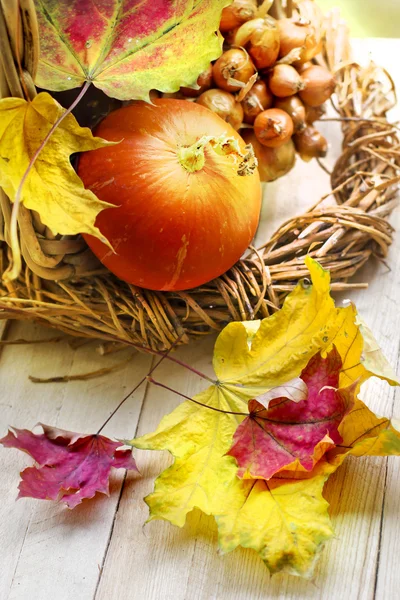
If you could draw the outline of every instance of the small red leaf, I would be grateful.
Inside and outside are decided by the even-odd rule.
[[[39,466],[28,467],[22,472],[18,498],[25,497],[44,499],[59,500],[66,503],[69,508],[74,508],[85,498],[93,498],[97,491],[109,495],[109,478],[111,468],[123,468],[131,470],[138,470],[130,450],[119,450],[122,444],[100,435],[79,434],[55,428],[41,424],[44,434],[35,434],[29,430],[13,428],[0,442],[6,447],[19,449],[31,455]]]
[[[325,359],[319,354],[315,355],[301,374],[301,378],[307,386],[308,390],[307,398],[296,403],[284,396],[270,401],[267,409],[256,400],[250,400],[249,405],[250,414],[239,426],[234,436],[234,443],[228,454],[236,459],[239,467],[238,476],[269,479],[280,470],[291,466],[305,470],[311,470],[315,464],[329,448],[342,441],[337,428],[354,403],[354,386],[343,389],[337,389],[342,362],[339,354],[334,347]]]

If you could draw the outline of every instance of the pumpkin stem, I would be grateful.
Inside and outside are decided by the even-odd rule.
[[[211,136],[204,136],[190,146],[181,146],[178,150],[178,158],[180,163],[184,169],[191,173],[201,170],[204,166],[205,163],[204,148],[207,143],[209,143],[212,138]]]
[[[245,154],[241,151],[239,143],[237,139],[224,135],[218,137],[210,136],[204,136],[190,146],[181,146],[178,150],[178,158],[180,163],[189,173],[193,173],[202,169],[205,164],[205,160],[204,149],[207,144],[218,154],[223,155],[231,155],[238,164],[237,175],[251,175],[257,167],[257,160],[250,144],[245,147]]]

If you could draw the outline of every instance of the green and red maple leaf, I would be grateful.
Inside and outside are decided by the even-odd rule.
[[[179,87],[195,83],[198,76],[207,66],[221,54],[223,39],[218,30],[222,10],[232,0],[110,0],[99,2],[88,0],[35,0],[41,41],[41,58],[36,79],[37,86],[54,91],[60,91],[82,86],[84,82],[89,81],[109,95],[122,100],[138,99],[149,100],[149,90],[154,89],[164,92],[176,92]]]

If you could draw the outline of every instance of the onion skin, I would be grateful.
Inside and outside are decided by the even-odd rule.
[[[257,3],[253,0],[233,0],[233,3],[223,9],[219,28],[222,33],[228,32],[245,22],[255,18],[257,11]]]
[[[276,20],[269,16],[264,19],[254,19],[242,25],[237,31],[235,35],[234,42],[235,46],[245,46],[258,70],[272,66],[276,61],[278,57],[280,44],[279,35],[279,30],[276,24]]]
[[[293,66],[284,64],[278,64],[273,69],[270,75],[269,82],[269,86],[271,93],[279,98],[284,98],[296,94],[305,87],[301,77]]]
[[[326,139],[317,129],[312,126],[308,126],[304,131],[293,136],[293,140],[296,148],[300,156],[305,162],[309,162],[313,158],[322,158],[326,156],[328,148],[328,144]]]
[[[184,87],[180,88],[181,93],[186,97],[194,98],[199,96],[205,91],[211,88],[213,83],[212,72],[212,64],[210,64],[208,68],[203,72],[199,76],[197,80],[197,85],[200,86],[197,90],[192,88]]]
[[[287,18],[278,20],[278,25],[280,32],[280,48],[279,57],[285,57],[289,52],[295,48],[303,47],[300,57],[300,62],[305,62],[309,61],[321,51],[321,40],[317,38],[314,27],[308,23],[300,20],[295,20],[291,18]]]
[[[235,101],[235,97],[231,94],[222,90],[216,89],[210,89],[205,92],[195,101],[200,105],[207,108],[216,114],[226,122],[230,124],[237,131],[243,123],[244,113],[241,103]]]
[[[313,63],[309,61],[305,62],[296,64],[296,69],[299,73],[300,75],[307,69],[313,65]]]
[[[240,176],[236,173],[241,160],[235,152],[216,152],[210,144],[204,145],[203,166],[191,170],[182,152],[198,146],[205,133],[216,138],[223,136],[237,141],[241,153],[246,153],[244,140],[229,125],[212,112],[193,102],[159,99],[153,105],[140,101],[111,113],[97,126],[96,133],[106,139],[121,142],[112,146],[84,153],[80,156],[78,172],[86,187],[102,199],[116,205],[101,212],[95,222],[114,248],[115,254],[97,238],[84,236],[89,245],[101,261],[118,277],[140,287],[157,290],[175,290],[188,289],[203,284],[225,272],[238,260],[253,238],[258,224],[261,201],[261,188],[257,169],[252,175]]]
[[[300,97],[305,104],[312,107],[316,107],[321,105],[330,98],[335,89],[335,80],[332,74],[325,68],[318,65],[313,65],[302,73],[302,77],[305,85],[304,89],[299,92]]]
[[[255,31],[263,31],[265,26],[265,20],[261,18],[257,18],[246,22],[236,29],[234,38],[232,43],[236,46],[246,47],[246,46],[250,41],[252,36]]]
[[[298,96],[294,95],[286,98],[276,98],[274,102],[274,107],[283,110],[289,114],[292,119],[294,126],[294,131],[297,133],[305,129],[306,125],[306,109],[304,105]]]
[[[294,130],[293,121],[287,113],[279,109],[273,108],[264,111],[257,115],[254,124],[254,131],[257,138],[262,145],[273,148],[279,147],[290,139]]]
[[[275,148],[270,148],[261,144],[252,130],[248,129],[242,131],[242,136],[246,143],[251,143],[258,161],[258,169],[261,182],[271,182],[288,173],[293,167],[295,163],[295,147],[293,141],[290,139],[279,147]]]
[[[312,124],[316,121],[320,119],[325,115],[326,111],[326,109],[324,105],[323,105],[315,107],[305,106],[306,114],[306,123],[308,124]]]
[[[273,101],[273,96],[269,90],[265,82],[259,79],[253,86],[251,90],[247,93],[241,104],[242,104],[244,114],[243,121],[248,124],[253,124],[256,117],[262,111],[272,107]]]
[[[229,92],[235,92],[240,90],[242,86],[229,83],[229,79],[231,78],[246,84],[256,70],[248,54],[243,49],[233,48],[223,53],[221,57],[216,61],[213,67],[213,77],[216,84],[219,88]]]

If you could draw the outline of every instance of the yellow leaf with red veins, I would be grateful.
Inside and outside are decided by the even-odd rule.
[[[49,138],[48,142],[38,156],[22,187],[21,200],[25,207],[38,212],[43,223],[55,234],[69,234],[88,233],[105,240],[95,223],[99,211],[112,206],[100,200],[90,191],[85,189],[81,180],[73,169],[69,158],[71,154],[95,149],[110,145],[107,141],[93,136],[90,129],[80,127],[73,115],[69,114]],[[5,98],[0,100],[0,185],[13,203],[22,178],[32,158],[54,123],[66,110],[48,94],[43,92],[38,95],[30,102],[17,98]]]
[[[362,365],[363,338],[355,321],[357,313],[354,306],[336,308],[330,294],[330,276],[314,260],[306,258],[313,285],[300,283],[287,298],[281,310],[257,324],[231,323],[219,335],[215,347],[213,364],[217,379],[216,384],[195,396],[195,400],[215,410],[186,401],[162,419],[157,430],[132,441],[132,445],[140,449],[169,450],[175,459],[174,463],[157,478],[153,493],[146,498],[150,511],[149,520],[162,519],[183,527],[188,513],[195,508],[215,516],[219,531],[219,543],[222,550],[228,552],[239,546],[252,548],[258,552],[272,573],[281,570],[311,578],[316,558],[324,543],[332,534],[326,502],[322,497],[323,484],[330,472],[324,455],[310,472],[295,469],[277,473],[269,481],[239,480],[237,465],[233,457],[228,455],[235,432],[247,414],[249,401],[298,378],[312,357],[321,352],[324,357],[335,345],[342,364],[339,376],[339,388],[346,388],[352,384],[355,390],[372,374],[385,378],[387,374],[378,364],[375,374]],[[312,460],[316,460],[332,446],[325,436],[318,444]],[[342,423],[351,416],[352,410]]]

